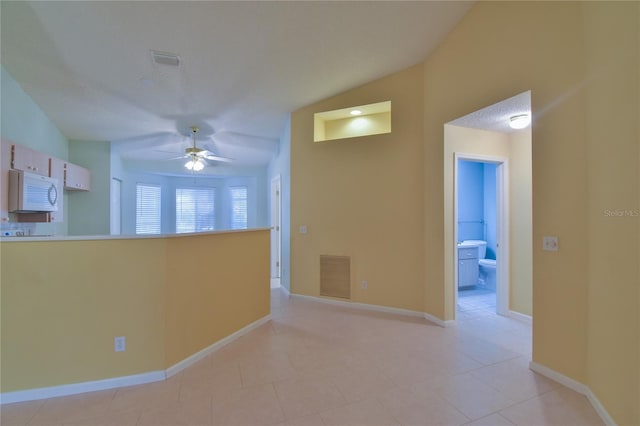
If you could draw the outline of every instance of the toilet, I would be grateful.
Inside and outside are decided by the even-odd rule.
[[[462,243],[472,246],[477,246],[478,250],[479,276],[478,284],[488,289],[495,290],[496,288],[496,259],[485,259],[487,242],[482,240],[466,240]]]

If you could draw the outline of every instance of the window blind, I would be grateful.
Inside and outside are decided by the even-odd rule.
[[[161,230],[161,189],[159,186],[143,184],[137,184],[136,189],[136,234],[160,234]]]
[[[231,195],[231,202],[232,212],[231,229],[246,229],[248,224],[247,215],[247,186],[230,187]]]
[[[210,231],[215,229],[215,188],[176,188],[176,233],[180,233]]]

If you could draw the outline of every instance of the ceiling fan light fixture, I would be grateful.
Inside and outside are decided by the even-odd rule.
[[[203,162],[199,159],[195,159],[191,158],[187,163],[185,163],[184,167],[191,171],[201,171],[204,167],[204,166]]]
[[[530,125],[531,119],[529,114],[519,114],[510,117],[509,124],[512,129],[523,129]]]

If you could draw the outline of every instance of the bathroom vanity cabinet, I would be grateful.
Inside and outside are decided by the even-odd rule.
[[[458,247],[458,289],[477,285],[479,276],[478,250],[477,247]]]

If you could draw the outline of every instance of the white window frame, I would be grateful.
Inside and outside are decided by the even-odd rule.
[[[181,186],[175,188],[174,194],[175,208],[175,232],[178,233],[205,232],[217,230],[216,222],[217,218],[216,211],[216,187],[191,187]],[[211,223],[209,223],[207,229],[199,229],[197,217],[198,201],[196,198],[196,202],[193,221],[193,228],[188,230],[180,229],[184,227],[179,224],[181,218],[181,214],[178,208],[182,208],[178,200],[178,195],[179,191],[206,191],[212,194],[212,218]]]
[[[154,235],[161,234],[162,230],[162,189],[161,185],[142,183],[136,183],[136,234],[143,235]],[[157,227],[155,223],[150,224],[146,223],[142,226],[141,221],[142,210],[141,190],[142,188],[157,190],[157,194],[147,194],[147,196],[154,197],[152,196],[157,195],[157,200],[150,199],[145,203],[149,205],[144,206],[147,214],[150,213],[155,214],[156,217],[152,217],[146,218],[145,222],[157,222]]]
[[[232,230],[239,229],[247,229],[249,222],[249,189],[247,185],[236,185],[229,187],[230,207],[230,227]],[[239,226],[236,223],[234,217],[234,212],[236,209],[234,194],[234,190],[243,188],[245,193],[244,202],[244,223]]]

